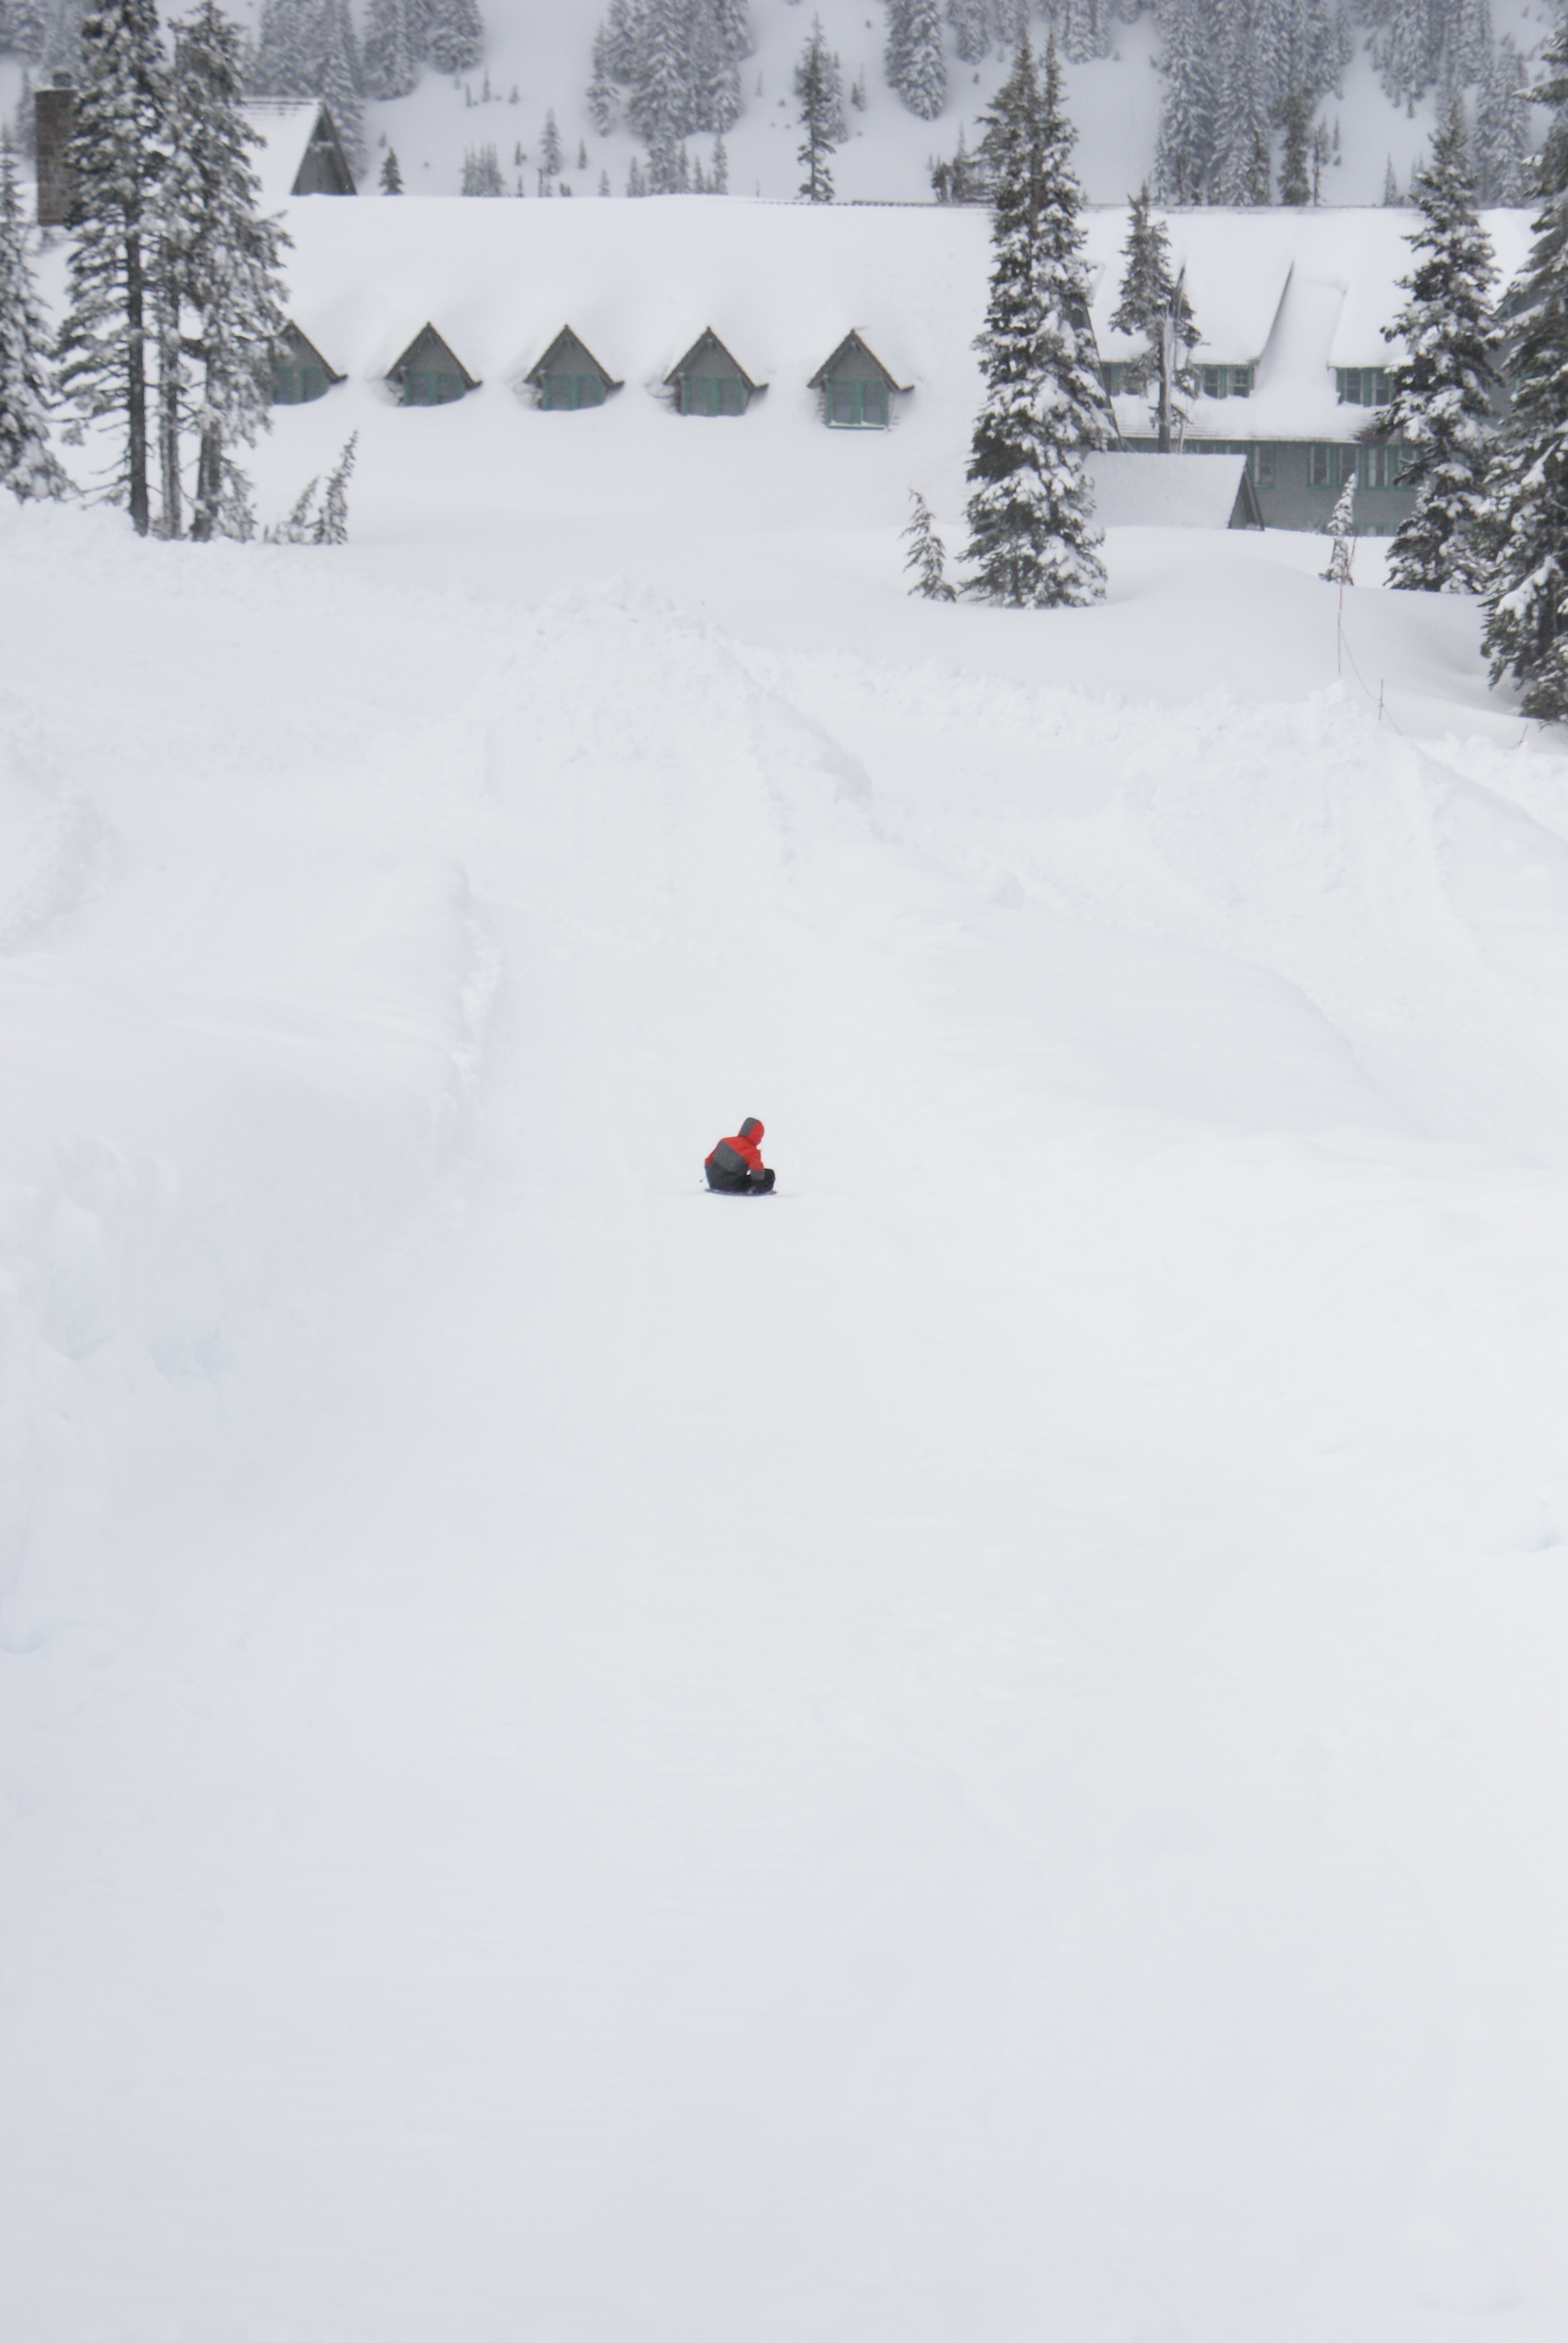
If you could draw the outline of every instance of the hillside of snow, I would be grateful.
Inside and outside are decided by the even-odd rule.
[[[555,110],[573,196],[595,195],[603,171],[621,195],[638,142],[624,126],[600,137],[585,106],[593,35],[605,10],[596,0],[483,0],[487,39],[483,66],[454,85],[427,67],[418,88],[403,100],[366,102],[367,192],[373,192],[384,145],[396,148],[409,195],[456,195],[467,149],[494,144],[508,189],[534,198],[546,111]],[[732,192],[792,201],[801,180],[793,71],[813,15],[819,13],[849,85],[863,75],[867,109],[846,113],[850,136],[832,160],[839,201],[930,201],[930,162],[954,151],[961,128],[972,151],[980,117],[1007,68],[1000,55],[967,66],[950,49],[948,101],[942,115],[929,124],[909,112],[883,77],[886,24],[881,0],[750,0],[757,49],[745,68],[746,111],[727,139]],[[1151,170],[1163,84],[1156,68],[1160,40],[1151,13],[1120,26],[1111,57],[1064,67],[1070,114],[1080,136],[1075,162],[1091,202],[1123,203]],[[1370,56],[1371,28],[1361,26],[1342,97],[1331,94],[1318,112],[1340,131],[1341,159],[1324,175],[1323,199],[1329,205],[1380,203],[1390,161],[1402,189],[1425,154],[1440,102],[1435,92],[1412,111],[1386,96]],[[1490,12],[1494,35],[1509,34],[1531,60],[1554,20],[1548,0],[1501,0]],[[22,76],[18,59],[0,55],[0,113],[14,110]],[[233,0],[227,13],[254,29],[259,0]],[[691,149],[705,159],[709,141],[695,139]]]
[[[1116,529],[1103,607],[1052,615],[911,601],[898,534],[913,483],[958,551],[985,220],[691,202],[618,206],[618,277],[602,231],[463,205],[296,205],[290,301],[350,380],[276,420],[253,468],[267,521],[359,431],[347,548],[139,543],[109,510],[0,507],[0,2326],[21,2343],[1558,2343],[1568,2332],[1568,772],[1561,743],[1487,688],[1469,601],[1386,593],[1366,543],[1343,598],[1321,581],[1322,538]],[[822,430],[803,377],[853,322],[917,392],[886,435]],[[710,317],[769,387],[744,420],[678,418],[648,391]],[[627,380],[601,410],[538,415],[515,379],[566,315]],[[374,376],[431,311],[485,384],[453,407],[401,410]],[[702,1157],[757,1114],[777,1197],[711,1197]]]

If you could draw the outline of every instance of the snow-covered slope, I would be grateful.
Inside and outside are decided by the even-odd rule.
[[[636,142],[622,128],[603,138],[594,130],[584,102],[593,32],[605,13],[599,0],[487,0],[486,64],[457,87],[429,72],[410,97],[366,107],[373,176],[383,138],[397,148],[410,194],[456,194],[467,147],[494,143],[508,186],[533,196],[546,109],[554,109],[570,166],[585,143],[588,166],[566,173],[576,196],[591,195],[607,168],[615,192],[623,193]],[[911,116],[882,77],[887,24],[881,0],[824,0],[809,12],[794,0],[750,0],[758,48],[745,69],[746,113],[728,140],[733,189],[778,199],[794,197],[800,179],[792,72],[813,13],[819,13],[849,83],[863,74],[868,106],[849,116],[850,136],[832,163],[839,199],[929,201],[930,159],[953,152],[961,126],[972,148],[978,119],[1006,67],[997,55],[972,68],[950,55],[948,105],[932,124]],[[1160,43],[1151,14],[1120,27],[1111,57],[1065,68],[1070,108],[1080,135],[1077,163],[1091,200],[1122,202],[1151,170],[1162,85],[1155,66]],[[1364,45],[1357,46],[1341,98],[1330,96],[1322,112],[1340,127],[1342,158],[1325,176],[1324,201],[1362,206],[1380,201],[1390,161],[1402,187],[1425,152],[1438,101],[1432,96],[1411,113],[1387,99]],[[1525,55],[1533,55],[1553,20],[1546,0],[1503,0],[1490,12],[1495,34],[1511,33]],[[14,107],[21,74],[18,61],[0,55],[0,111]],[[230,14],[249,24],[259,15],[254,0],[235,0]],[[482,103],[487,73],[493,97]]]
[[[914,433],[847,438],[674,421],[651,402],[533,419],[504,394],[403,414],[362,382],[283,417],[262,460],[267,508],[363,424],[347,549],[138,546],[109,513],[0,511],[0,2328],[28,2341],[708,2343],[1190,2336],[1282,2343],[1547,2338],[1568,2324],[1563,1723],[1568,1388],[1568,809],[1560,749],[1486,693],[1466,603],[1325,586],[1320,545],[1191,532],[1113,534],[1108,605],[1055,618],[910,603],[895,533]],[[700,1157],[747,1112],[764,1117],[777,1202],[709,1199]],[[633,437],[592,496],[598,431]],[[954,534],[960,447],[930,490]]]

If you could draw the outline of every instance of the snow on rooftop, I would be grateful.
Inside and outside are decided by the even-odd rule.
[[[1088,468],[1093,488],[1097,521],[1101,528],[1148,527],[1228,529],[1248,460],[1244,455],[1188,455],[1106,451],[1091,457]]]
[[[261,183],[260,207],[265,211],[275,210],[289,201],[320,110],[318,100],[254,100],[243,109],[246,123],[261,136],[264,145],[251,151],[252,165]]]

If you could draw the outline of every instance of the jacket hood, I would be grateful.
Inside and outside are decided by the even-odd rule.
[[[740,1124],[739,1135],[755,1143],[760,1141],[764,1134],[764,1125],[759,1119],[749,1117]]]

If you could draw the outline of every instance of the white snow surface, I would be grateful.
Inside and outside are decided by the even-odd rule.
[[[362,378],[278,420],[257,468],[268,516],[359,427],[347,548],[139,545],[113,513],[0,507],[0,2321],[11,2343],[1542,2343],[1568,2335],[1568,799],[1561,746],[1485,689],[1472,604],[1382,592],[1367,547],[1341,608],[1317,539],[1112,529],[1105,606],[1055,617],[910,600],[897,534],[912,476],[958,545],[963,441],[928,422],[860,438],[820,431],[777,385],[744,424],[684,422],[635,390],[584,416],[530,415],[499,378],[454,409],[402,413]],[[747,1113],[764,1119],[776,1200],[710,1198],[700,1160]],[[539,323],[596,333],[592,312],[552,287]]]

